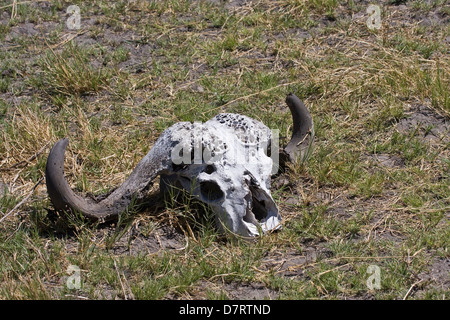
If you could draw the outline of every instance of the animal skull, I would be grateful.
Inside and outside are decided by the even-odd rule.
[[[62,139],[55,144],[48,157],[46,171],[46,180],[49,196],[56,210],[63,211],[78,211],[90,218],[105,221],[117,216],[127,208],[133,199],[142,199],[155,177],[160,175],[160,187],[163,192],[173,188],[184,189],[196,198],[210,206],[215,215],[218,227],[246,237],[255,236],[277,229],[281,226],[281,217],[270,192],[271,175],[277,172],[279,156],[282,161],[294,161],[298,158],[307,158],[314,135],[312,119],[308,111],[295,95],[291,94],[286,99],[294,121],[292,138],[286,148],[279,153],[277,141],[269,128],[260,122],[242,115],[226,113],[220,114],[203,124],[183,122],[175,124],[164,131],[148,154],[139,163],[125,182],[106,198],[99,202],[80,197],[71,190],[64,176],[64,153],[69,139]]]
[[[269,191],[273,161],[266,153],[271,141],[271,131],[261,123],[245,116],[234,114],[220,114],[203,124],[193,123],[183,123],[171,136],[172,141],[178,142],[171,152],[172,170],[161,175],[161,184],[164,190],[168,184],[188,191],[199,200],[209,205],[215,214],[220,229],[229,229],[238,234],[246,236],[254,236],[280,227],[281,217]]]

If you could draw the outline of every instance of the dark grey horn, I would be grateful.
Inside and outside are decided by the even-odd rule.
[[[309,156],[312,150],[312,144],[314,137],[314,127],[312,118],[310,113],[301,100],[294,94],[290,93],[286,98],[286,102],[292,114],[293,126],[293,131],[291,139],[284,149],[284,152],[289,161],[294,162],[300,159],[300,161],[305,161]]]
[[[64,156],[69,140],[65,138],[56,142],[49,154],[46,167],[46,183],[49,196],[54,207],[58,211],[66,211],[79,212],[88,218],[102,222],[110,220],[116,217],[128,208],[133,200],[138,200],[142,198],[152,181],[157,175],[165,170],[164,164],[167,164],[163,153],[168,151],[158,147],[158,141],[154,147],[139,163],[125,182],[107,197],[103,200],[99,202],[77,195],[70,187],[64,175]]]

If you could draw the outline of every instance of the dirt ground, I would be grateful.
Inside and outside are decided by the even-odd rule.
[[[344,240],[354,243],[365,243],[369,241],[389,241],[392,246],[400,246],[408,239],[397,225],[396,217],[415,213],[403,212],[401,207],[394,204],[400,203],[398,190],[391,188],[374,197],[356,197],[344,187],[326,184],[318,184],[306,174],[295,180],[287,173],[276,176],[272,182],[272,190],[289,190],[280,195],[279,209],[289,227],[299,215],[293,208],[313,208],[326,205],[325,217],[332,217],[342,224],[347,224],[359,213],[372,213],[360,231]],[[138,75],[148,72],[156,62],[167,63],[166,57],[159,57],[154,54],[157,44],[144,38],[142,33],[132,29],[118,27],[119,23],[134,24],[124,16],[122,21],[109,22],[102,12],[83,17],[83,29],[61,34],[53,50],[59,49],[70,40],[81,46],[100,45],[106,51],[113,51],[120,47],[128,52],[127,59],[118,63],[117,68]],[[328,267],[341,271],[356,272],[351,259],[337,258],[326,236],[316,237],[301,237],[296,247],[291,244],[284,249],[270,250],[265,254],[257,268],[260,273],[291,280],[305,279],[315,283],[315,279],[308,270],[326,259]],[[427,144],[445,145],[443,156],[448,155],[448,146],[450,142],[450,122],[448,114],[430,106],[430,102],[424,99],[421,103],[404,104],[403,116],[389,127],[387,134],[399,133],[406,135],[415,131],[414,137]],[[186,246],[186,234],[171,224],[159,224],[150,234],[144,233],[138,218],[121,238],[112,245],[110,252],[117,256],[137,256],[141,254],[157,255],[166,251],[180,251]],[[280,299],[280,290],[274,285],[268,285],[264,277],[249,283],[242,281],[224,281],[220,276],[199,280],[186,294],[171,293],[164,298],[171,299],[204,299],[206,289],[223,293],[230,299]],[[420,272],[413,275],[411,291],[406,295],[421,299],[431,289],[449,293],[450,287],[450,258],[446,252],[449,238],[446,246],[438,255],[435,249],[424,249],[420,254],[427,262]],[[423,37],[427,37],[428,27],[439,25],[450,25],[450,17],[439,6],[425,11],[415,10],[412,1],[383,1],[384,12],[389,12],[392,30],[406,21],[425,27]],[[0,93],[0,97],[6,104],[16,106],[41,94],[41,90],[23,84],[35,63],[35,49],[31,45],[17,57],[23,66],[19,75],[15,68],[2,67],[0,76],[10,79],[9,88],[22,88],[19,96],[12,90]],[[0,50],[4,52],[21,46],[20,39],[51,37],[54,30],[62,27],[60,22],[28,18],[10,27],[7,34],[0,39]],[[367,152],[361,154],[359,161],[370,164],[370,170],[375,174],[380,171],[400,171],[408,166],[408,160],[398,153],[384,151],[375,154]],[[282,39],[287,35],[307,39],[314,37],[324,28],[334,29],[339,20],[322,16],[313,28],[292,28],[283,33],[266,35],[266,41],[270,45]],[[211,71],[205,64],[190,67],[189,79],[177,83],[174,89],[189,88],[190,92],[204,93],[205,88],[194,80]],[[362,9],[357,12],[350,12],[347,5],[336,8],[335,15],[357,21],[367,19],[367,13]],[[232,11],[251,6],[251,2],[244,0],[224,1],[224,10]],[[0,2],[0,25],[8,25],[11,15],[11,9],[8,2]],[[105,89],[95,96],[87,95],[82,97],[87,104],[95,100],[107,101],[115,95]],[[92,238],[100,241],[114,232],[114,226],[104,226],[95,231]],[[0,179],[0,198],[4,196],[5,191],[12,186],[13,175]],[[97,289],[105,299],[116,298],[115,289],[105,285]],[[337,297],[352,299],[375,299],[375,292],[368,291],[354,295]],[[65,250],[69,253],[78,251],[78,238],[67,238]],[[201,37],[214,39],[221,34],[220,27],[202,31]],[[148,101],[143,93],[135,97],[133,103],[139,107]],[[327,45],[338,47],[345,40],[330,36]],[[40,201],[46,198],[45,188],[41,185],[34,197]],[[40,107],[46,114],[53,112],[54,107],[49,100]],[[32,5],[44,11],[52,5],[46,1],[39,1]],[[450,212],[446,212],[438,226],[448,228]],[[448,180],[448,172],[435,173],[435,181]],[[195,16],[187,15],[179,18],[186,20],[186,31],[190,32],[189,21],[195,21]],[[362,8],[369,5],[372,1],[352,1]],[[101,67],[104,62],[100,59],[91,61],[93,67]],[[141,116],[143,121],[149,126],[153,120]],[[98,33],[91,31],[102,24],[102,31]],[[63,19],[67,16],[62,10],[56,13]],[[445,36],[445,44],[450,46],[450,35]],[[262,57],[272,64],[273,56]],[[231,72],[238,66],[230,66],[225,72]],[[442,202],[448,206],[448,192]],[[263,54],[255,51],[251,59]],[[73,126],[72,131],[78,133],[80,129]],[[108,124],[112,127],[116,124],[112,121]],[[163,208],[163,201],[159,198],[159,203]],[[171,63],[177,63],[175,57]],[[317,289],[323,293],[324,289]]]

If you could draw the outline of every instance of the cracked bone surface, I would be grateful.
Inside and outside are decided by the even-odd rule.
[[[64,176],[64,154],[69,139],[61,139],[53,147],[47,160],[46,175],[47,190],[55,209],[59,211],[74,211],[79,212],[89,218],[104,221],[115,218],[129,207],[133,200],[139,200],[144,198],[149,187],[157,176],[160,176],[160,187],[162,191],[183,189],[200,201],[208,205],[214,213],[218,228],[246,237],[256,236],[281,228],[281,215],[271,195],[270,188],[271,177],[278,169],[278,155],[283,156],[290,161],[302,160],[309,155],[314,133],[311,116],[300,100],[291,93],[286,100],[294,121],[292,138],[285,149],[278,150],[278,141],[269,128],[260,122],[243,115],[227,113],[219,114],[205,123],[180,122],[175,124],[163,132],[147,155],[141,160],[125,182],[104,199],[98,202],[80,196],[73,192]]]

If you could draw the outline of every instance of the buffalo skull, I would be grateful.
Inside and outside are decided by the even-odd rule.
[[[46,181],[48,193],[55,210],[77,212],[91,219],[102,222],[116,218],[130,206],[132,201],[143,199],[155,178],[160,175],[160,189],[164,192],[171,190],[182,189],[210,207],[215,215],[218,228],[246,237],[256,236],[280,228],[281,217],[270,192],[270,177],[277,172],[280,164],[290,161],[304,160],[309,154],[314,136],[314,130],[311,115],[300,100],[291,93],[285,100],[292,114],[293,124],[293,133],[290,141],[283,150],[279,150],[277,138],[269,128],[262,123],[246,116],[228,113],[219,114],[205,123],[196,123],[182,122],[174,124],[163,132],[147,155],[141,160],[124,183],[101,201],[97,201],[79,196],[71,189],[64,176],[64,155],[68,142],[67,138],[59,140],[52,148],[47,160],[46,173]]]

